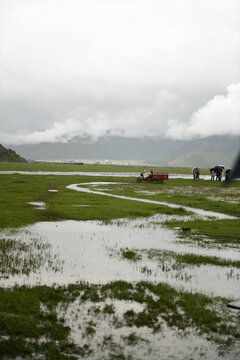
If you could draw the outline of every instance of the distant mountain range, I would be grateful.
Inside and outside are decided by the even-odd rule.
[[[3,162],[26,162],[26,160],[19,155],[14,151],[10,149],[5,148],[5,147],[0,144],[0,161]]]
[[[176,141],[165,138],[163,139],[156,139],[146,138],[142,139],[113,137],[105,138],[101,138],[95,142],[87,142],[86,139],[77,139],[73,142],[65,143],[43,143],[35,145],[26,145],[10,146],[25,158],[33,160],[58,160],[62,159],[83,160],[103,160],[107,159],[112,160],[123,160],[140,161],[148,164],[164,166],[183,166],[190,167],[194,166],[207,167],[211,167],[217,164],[222,164],[226,167],[231,167],[235,159],[240,148],[240,137],[216,136],[188,141]]]

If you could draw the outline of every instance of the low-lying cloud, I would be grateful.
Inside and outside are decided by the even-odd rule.
[[[73,137],[78,136],[83,134],[83,130],[80,123],[73,119],[69,119],[62,123],[56,121],[52,128],[47,129],[43,131],[36,131],[27,133],[25,132],[17,132],[13,134],[11,133],[0,133],[0,141],[5,144],[19,145],[22,144],[37,144],[45,142],[53,143],[58,142],[66,143],[70,141]]]
[[[12,133],[0,132],[0,143],[15,145],[25,144],[54,143],[59,142],[66,143],[74,140],[75,137],[85,138],[89,141],[94,141],[101,137],[113,136],[138,138],[149,137],[167,137],[178,140],[190,140],[194,138],[202,138],[215,135],[223,135],[240,136],[240,83],[228,86],[226,95],[217,95],[209,101],[201,108],[193,113],[189,122],[177,120],[171,120],[171,108],[176,113],[177,109],[181,110],[181,100],[178,95],[163,89],[155,96],[153,101],[142,106],[129,109],[125,108],[117,111],[110,111],[106,109],[83,115],[78,118],[71,118],[61,122],[56,120],[52,126],[44,130],[38,131],[19,131]]]
[[[166,136],[173,139],[184,140],[189,140],[195,138],[202,138],[214,135],[223,135],[240,136],[240,83],[227,86],[227,95],[217,95],[201,108],[193,113],[189,123],[181,122],[177,120],[169,120],[168,123],[169,126],[166,132]]]
[[[166,129],[167,120],[172,117],[179,105],[180,101],[176,93],[164,89],[157,89],[152,95],[141,104],[125,101],[124,97],[119,98],[123,100],[121,104],[109,109],[107,105],[103,104],[101,110],[97,110],[97,106],[93,108],[77,109],[73,117],[64,121],[56,121],[50,126],[43,130],[20,130],[14,133],[6,132],[0,132],[0,142],[11,145],[30,144],[36,144],[44,142],[54,143],[59,142],[65,143],[72,141],[75,137],[85,138],[91,141],[96,140],[101,137],[114,136],[140,138],[147,136],[150,137],[163,136]],[[142,94],[138,95],[141,99]]]

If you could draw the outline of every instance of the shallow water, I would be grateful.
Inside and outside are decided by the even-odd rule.
[[[180,233],[162,227],[161,222],[172,219],[189,219],[189,216],[178,216],[156,215],[150,218],[141,218],[134,220],[123,219],[115,220],[108,224],[96,221],[79,221],[41,222],[16,230],[6,230],[0,233],[0,239],[14,239],[16,244],[24,241],[25,245],[22,260],[40,258],[39,264],[32,268],[29,273],[12,274],[11,269],[5,278],[0,278],[0,286],[48,284],[46,285],[65,285],[82,281],[93,283],[105,283],[115,280],[125,280],[131,282],[145,280],[156,283],[161,282],[167,283],[178,289],[188,290],[209,295],[216,295],[238,299],[240,295],[239,281],[240,275],[240,269],[228,267],[204,265],[198,266],[189,266],[179,270],[166,262],[163,269],[162,264],[145,256],[146,252],[151,249],[168,250],[178,253],[191,253],[217,256],[224,259],[240,260],[240,248],[217,249],[213,248],[201,248],[193,241],[187,244],[180,242]],[[176,360],[192,359],[197,360],[205,359],[218,360],[235,360],[239,358],[239,341],[224,355],[220,355],[217,343],[209,340],[207,334],[200,334],[198,330],[190,327],[185,331],[179,330],[175,327],[170,328],[160,314],[158,321],[161,327],[160,331],[156,332],[146,326],[124,326],[124,314],[132,309],[135,313],[144,312],[147,308],[147,304],[107,298],[105,302],[83,302],[80,296],[73,302],[59,304],[58,317],[65,320],[65,324],[71,328],[70,338],[78,347],[88,343],[92,352],[83,357],[87,360],[108,360],[111,353],[118,358],[123,355],[134,360],[146,359],[159,360],[171,359]],[[122,249],[126,248],[138,251],[142,254],[142,259],[135,262],[126,259],[119,255]],[[103,309],[107,305],[113,307],[114,313],[104,313]],[[129,343],[128,339],[133,333],[137,341],[133,343]],[[93,333],[88,334],[87,329],[93,325]],[[96,307],[100,308],[100,312],[93,311]],[[122,326],[118,326],[118,321],[122,322]],[[32,244],[36,244],[36,250]]]
[[[35,238],[40,238],[43,243],[51,244],[51,258],[61,264],[61,268],[41,266],[38,270],[32,271],[29,275],[25,274],[14,275],[10,273],[7,279],[0,279],[0,286],[11,286],[15,284],[28,284],[32,285],[39,284],[67,284],[79,281],[87,281],[91,283],[104,283],[115,280],[136,281],[146,280],[156,282],[165,282],[176,287],[203,293],[236,298],[240,297],[239,279],[240,269],[234,269],[221,266],[204,265],[192,267],[185,267],[180,270],[175,268],[170,263],[164,267],[155,260],[150,259],[143,255],[141,260],[134,262],[119,256],[120,249],[149,250],[147,249],[169,250],[179,253],[191,253],[217,256],[225,259],[240,260],[240,250],[236,249],[219,250],[215,248],[206,249],[190,244],[179,243],[180,238],[177,232],[163,228],[159,225],[154,224],[150,221],[161,221],[161,216],[156,216],[151,219],[141,219],[130,221],[116,221],[108,225],[95,221],[74,221],[52,222],[41,222],[16,231],[13,235],[1,233],[1,237],[13,238],[21,240],[23,236],[28,239]],[[166,220],[166,215],[162,219]]]
[[[44,202],[27,202],[28,204],[33,205],[36,209],[41,210],[45,210],[46,208],[46,203]]]
[[[93,354],[87,355],[84,358],[88,360],[100,360],[109,359],[109,352],[111,348],[117,354],[124,354],[125,358],[129,357],[134,360],[146,359],[157,360],[173,359],[182,360],[200,360],[204,359],[213,360],[235,360],[239,358],[240,352],[238,343],[231,351],[224,355],[219,355],[216,344],[208,340],[206,336],[202,336],[194,332],[194,329],[187,333],[183,331],[179,331],[174,328],[169,328],[165,322],[161,319],[161,332],[153,332],[151,328],[145,327],[129,327],[125,326],[116,328],[114,325],[116,321],[115,318],[122,319],[124,312],[132,310],[136,313],[144,310],[144,305],[138,303],[121,300],[110,300],[102,303],[96,305],[102,310],[106,304],[110,305],[114,307],[114,314],[106,316],[94,313],[92,317],[93,305],[91,302],[82,303],[77,300],[69,305],[67,309],[59,309],[59,315],[65,318],[66,323],[71,329],[71,338],[75,344],[82,344],[89,341]],[[83,329],[89,326],[90,320],[94,322],[95,333],[90,336],[85,335]],[[125,340],[133,333],[136,338],[136,342],[130,344]]]
[[[70,175],[91,176],[98,176],[121,177],[138,177],[140,173],[128,172],[84,172],[80,171],[68,172],[60,171],[62,172],[50,171],[0,171],[0,174],[12,174],[33,175]],[[169,178],[172,179],[182,178],[183,179],[191,179],[193,178],[192,174],[169,174]],[[210,175],[204,175],[200,178],[206,180],[210,180]]]

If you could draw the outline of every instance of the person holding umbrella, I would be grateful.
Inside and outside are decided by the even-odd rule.
[[[216,175],[216,181],[222,182],[220,181],[222,181],[222,175],[224,167],[225,166],[220,165],[216,166],[213,168],[213,169]]]

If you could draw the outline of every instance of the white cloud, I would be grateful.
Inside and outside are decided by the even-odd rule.
[[[128,108],[109,110],[105,109],[93,112],[89,115],[88,111],[79,112],[78,118],[74,118],[59,122],[54,122],[53,126],[41,131],[18,131],[14,133],[0,132],[0,143],[17,145],[22,144],[36,144],[44,142],[48,142],[52,143],[59,142],[68,142],[72,140],[76,137],[85,137],[92,140],[96,140],[100,137],[107,136],[137,137],[141,138],[146,136],[154,137],[163,135],[165,130],[166,123],[172,108],[177,108],[179,100],[176,94],[170,92],[164,89],[160,89],[154,97],[150,97],[150,100],[137,107]]]
[[[81,134],[81,125],[76,120],[70,119],[63,123],[55,122],[52,128],[41,131],[37,131],[29,133],[19,131],[13,134],[9,133],[0,133],[0,140],[2,143],[13,144],[37,144],[43,142],[63,142],[63,143],[67,142],[72,138],[72,134]]]
[[[225,135],[240,136],[240,83],[227,86],[227,95],[217,95],[204,106],[192,114],[190,122],[187,123],[176,120],[169,120],[168,124],[169,126],[166,132],[167,136],[173,139],[187,140],[194,138],[201,138],[216,135]]]
[[[189,122],[176,120],[169,120],[172,116],[171,111],[181,110],[181,101],[177,95],[164,89],[159,90],[155,96],[153,101],[152,97],[140,107],[135,106],[116,110],[108,110],[104,108],[100,111],[89,112],[87,111],[79,112],[79,116],[61,122],[57,121],[50,127],[41,131],[18,131],[14,133],[0,132],[0,143],[17,145],[20,144],[36,144],[44,142],[51,142],[49,143],[61,142],[65,143],[71,141],[76,137],[86,138],[91,140],[96,140],[100,137],[109,136],[132,137],[138,138],[149,137],[159,137],[166,136],[173,139],[182,140],[189,140],[195,138],[202,138],[215,135],[223,135],[240,136],[240,83],[228,85],[226,95],[216,95],[201,108],[193,113]]]

